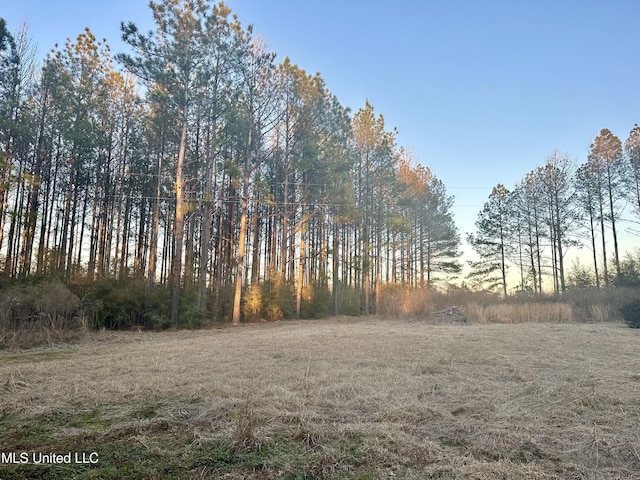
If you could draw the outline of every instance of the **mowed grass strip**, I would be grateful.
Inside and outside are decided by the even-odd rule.
[[[0,434],[2,452],[98,452],[98,464],[68,465],[0,465],[0,478],[408,478],[519,478],[546,479],[639,478],[640,466],[640,332],[615,324],[538,324],[430,325],[414,321],[370,319],[285,322],[211,330],[156,333],[97,333],[73,348],[0,353]]]

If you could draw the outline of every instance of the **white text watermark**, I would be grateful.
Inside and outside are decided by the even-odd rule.
[[[66,452],[62,453],[48,452],[0,452],[0,465],[18,465],[22,464],[39,465],[72,464],[95,464],[99,463],[99,456],[97,452]]]

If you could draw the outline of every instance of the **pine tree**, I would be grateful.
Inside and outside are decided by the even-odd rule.
[[[384,116],[380,115],[376,118],[373,106],[368,102],[355,114],[352,122],[356,156],[354,177],[356,201],[361,217],[359,228],[358,257],[361,271],[361,282],[364,299],[363,307],[365,314],[371,313],[370,300],[373,282],[377,291],[381,283],[381,258],[380,254],[383,224],[386,214],[383,200],[391,180],[394,176],[393,170],[394,164],[395,131],[390,132],[385,130]],[[375,283],[372,278],[372,271],[375,276]]]
[[[605,284],[608,285],[609,281],[606,260],[605,237],[605,219],[610,223],[614,242],[614,265],[618,276],[620,272],[620,263],[618,237],[616,223],[620,215],[619,205],[623,154],[621,141],[607,129],[602,129],[591,144],[587,163],[595,180],[603,245],[604,271]],[[605,214],[604,208],[608,208],[608,212]]]
[[[598,193],[591,170],[587,164],[578,167],[575,177],[576,193],[576,203],[579,211],[582,211],[588,219],[589,224],[588,228],[591,242],[592,255],[596,286],[599,290],[600,286],[600,278],[597,259],[596,236],[596,229],[595,224],[598,218]]]
[[[208,52],[208,23],[211,15],[215,15],[206,0],[164,0],[160,3],[150,2],[157,30],[146,35],[140,34],[134,23],[121,24],[124,39],[134,50],[135,56],[120,54],[117,58],[132,72],[140,77],[150,86],[157,84],[161,92],[165,93],[166,99],[176,111],[179,142],[175,167],[175,210],[173,230],[174,253],[171,268],[171,324],[176,325],[178,321],[182,277],[185,217],[188,206],[185,196],[185,166],[191,109],[202,95],[203,83],[210,75],[206,70],[205,56]]]
[[[630,133],[625,143],[624,150],[627,164],[626,167],[630,174],[629,179],[626,183],[628,195],[635,208],[639,221],[640,219],[640,127],[636,124]]]
[[[468,235],[467,240],[474,250],[480,257],[480,261],[470,262],[472,269],[470,278],[478,281],[488,289],[500,287],[505,297],[507,296],[507,255],[509,248],[510,233],[509,228],[509,221],[511,214],[510,193],[501,183],[493,188],[488,200],[479,214],[476,223],[477,233]]]

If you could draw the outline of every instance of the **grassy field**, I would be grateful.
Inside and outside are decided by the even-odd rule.
[[[547,479],[640,479],[640,332],[618,324],[532,324],[435,325],[413,321],[334,319],[319,321],[284,322],[195,331],[165,332],[97,333],[72,346],[0,352],[0,437],[2,453],[94,453],[95,464],[0,465],[0,478],[258,478]]]

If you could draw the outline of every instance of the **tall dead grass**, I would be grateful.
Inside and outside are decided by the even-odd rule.
[[[386,318],[406,318],[418,316],[431,315],[435,310],[435,304],[432,292],[426,289],[418,289],[405,287],[398,285],[386,285],[381,288],[380,297],[378,304],[378,314]]]
[[[569,304],[554,302],[526,302],[522,303],[506,303],[485,305],[474,303],[467,306],[465,314],[471,321],[482,324],[491,323],[567,323],[576,321],[573,308]]]
[[[385,318],[410,318],[414,317],[429,318],[455,305],[467,320],[481,324],[496,323],[560,323],[583,322],[621,322],[620,308],[626,304],[635,301],[640,301],[640,289],[624,288],[571,290],[559,296],[540,294],[532,294],[510,297],[506,299],[486,292],[478,292],[466,290],[451,290],[447,292],[406,288],[399,286],[385,286],[381,291],[381,298],[379,304],[379,314]]]

